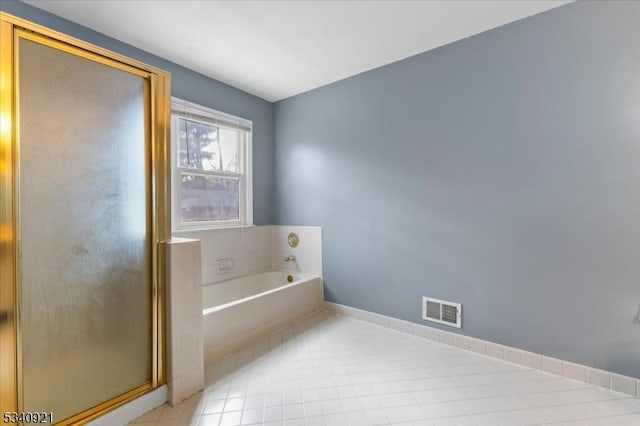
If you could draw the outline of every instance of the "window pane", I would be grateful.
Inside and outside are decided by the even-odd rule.
[[[238,159],[240,136],[239,131],[222,128],[219,128],[219,136],[222,168],[221,170],[235,173],[239,172],[238,167]]]
[[[178,166],[196,170],[238,172],[239,132],[235,130],[230,130],[185,119],[178,118],[178,133],[179,137],[178,150]]]
[[[186,121],[182,119],[178,119],[178,160],[177,162],[179,167],[190,167],[189,162],[189,153],[190,151],[187,144],[186,127]]]
[[[239,179],[215,176],[206,176],[183,173],[181,177],[181,198],[180,202],[181,214],[181,221],[185,223],[191,222],[225,220],[239,220]]]

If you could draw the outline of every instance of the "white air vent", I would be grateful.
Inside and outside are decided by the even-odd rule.
[[[460,328],[462,324],[462,304],[454,303],[432,298],[423,297],[423,319],[429,321]]]

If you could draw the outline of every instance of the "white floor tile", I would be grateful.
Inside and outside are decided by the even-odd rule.
[[[132,423],[142,425],[192,426],[263,425],[293,426],[456,425],[529,425],[533,424],[600,425],[640,425],[640,400],[625,395],[504,361],[498,358],[514,359],[512,352],[505,353],[500,345],[487,345],[485,356],[357,320],[328,313],[320,313],[261,339],[205,370],[207,389],[173,408],[167,405],[149,412]],[[546,359],[548,370],[554,370],[554,360]],[[524,364],[533,364],[528,359],[524,353]]]

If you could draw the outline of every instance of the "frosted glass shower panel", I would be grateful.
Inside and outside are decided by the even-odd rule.
[[[151,278],[147,139],[145,101],[148,81],[143,77],[22,38],[19,42],[20,181],[21,289],[24,410],[29,411],[52,411],[56,422],[150,382],[151,378]]]

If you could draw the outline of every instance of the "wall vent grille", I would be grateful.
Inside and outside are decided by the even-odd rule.
[[[462,305],[458,303],[454,303],[432,298],[423,297],[423,319],[429,321],[459,328],[462,326]]]

